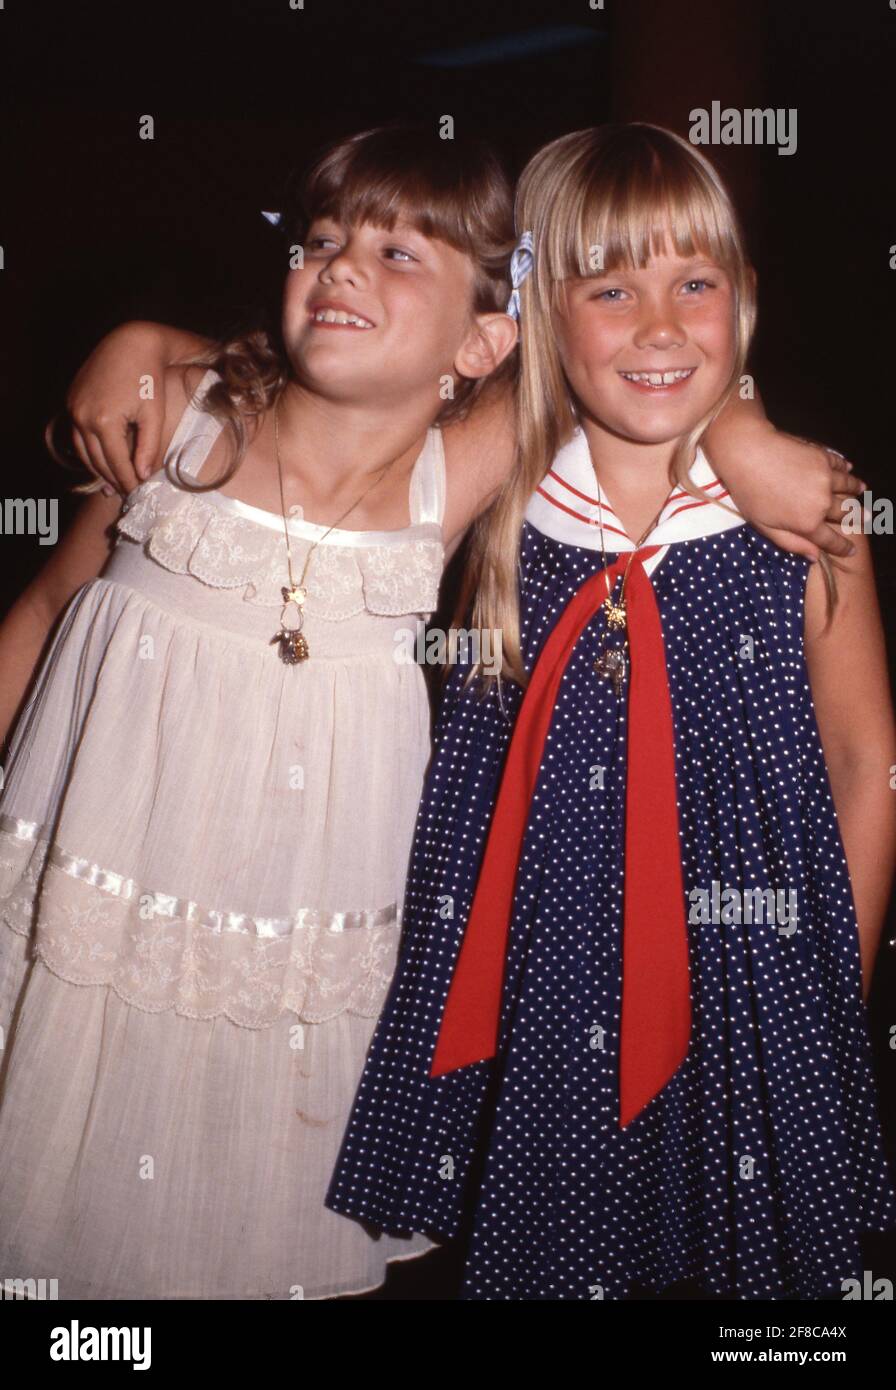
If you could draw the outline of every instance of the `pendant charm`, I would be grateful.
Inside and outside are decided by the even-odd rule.
[[[303,605],[307,591],[297,586],[292,588],[282,588],[284,603],[280,620],[281,625],[280,630],[271,640],[271,644],[279,642],[279,657],[286,664],[297,664],[307,659],[309,655],[308,643],[302,632],[304,621]],[[290,604],[294,605],[296,622],[294,627],[287,626],[285,620]]]
[[[624,603],[614,604],[609,594],[602,605],[607,614],[607,627],[611,629],[624,629],[626,626],[626,609]]]
[[[624,648],[612,648],[600,654],[593,664],[593,668],[598,675],[613,682],[614,693],[618,698],[621,694],[627,667]]]
[[[307,659],[309,655],[307,642],[303,634],[298,629],[288,629],[284,627],[280,632],[271,639],[271,643],[278,642],[280,659],[286,664],[296,664]]]

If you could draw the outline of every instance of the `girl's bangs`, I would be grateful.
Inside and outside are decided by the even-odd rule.
[[[556,293],[559,281],[571,278],[587,278],[625,268],[643,268],[654,255],[670,250],[681,256],[705,255],[724,269],[734,272],[738,264],[737,234],[714,190],[697,179],[692,169],[665,172],[661,182],[655,175],[650,179],[599,179],[591,181],[567,218],[557,211],[547,238],[547,272]],[[666,242],[671,235],[671,249]]]
[[[387,140],[381,148],[361,145],[340,151],[337,157],[314,170],[303,191],[301,200],[306,228],[315,217],[332,217],[344,225],[355,226],[365,222],[392,230],[400,219],[407,222],[423,235],[436,238],[469,255],[476,255],[476,237],[494,216],[495,193],[484,185],[482,167],[464,177],[457,164],[458,156],[427,147],[410,149]]]

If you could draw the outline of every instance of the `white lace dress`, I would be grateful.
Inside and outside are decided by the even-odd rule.
[[[101,576],[84,585],[68,604],[12,739],[0,804],[0,1206],[0,1277],[58,1278],[60,1298],[293,1299],[367,1290],[382,1282],[387,1261],[422,1254],[432,1241],[384,1237],[322,1206],[370,1039],[394,969],[409,850],[429,747],[429,708],[421,667],[396,655],[435,607],[443,562],[444,463],[440,431],[431,429],[411,477],[411,526],[393,532],[332,531],[313,553],[306,578],[308,661],[287,667],[274,646],[286,577],[283,519],[216,492],[192,494],[174,483],[170,456],[187,441],[182,471],[196,475],[221,426],[191,406],[181,422],[162,471],[136,489],[122,509],[115,548]],[[294,574],[324,527],[291,521]]]

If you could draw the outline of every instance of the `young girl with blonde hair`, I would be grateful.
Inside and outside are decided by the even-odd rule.
[[[520,177],[515,213],[534,267],[519,289],[523,363],[518,405],[522,464],[481,524],[472,573],[473,625],[502,632],[505,681],[460,666],[447,686],[412,853],[401,964],[372,1045],[327,1202],[335,1210],[399,1232],[471,1233],[464,1296],[473,1299],[615,1299],[692,1280],[704,1293],[753,1299],[824,1298],[863,1276],[859,1234],[896,1226],[896,1200],[882,1153],[865,1004],[892,874],[896,825],[888,778],[896,747],[878,607],[865,538],[835,576],[778,547],[745,522],[711,468],[700,440],[741,381],[755,318],[754,280],[734,211],[712,164],[671,132],[641,124],[574,132],[540,150]]]

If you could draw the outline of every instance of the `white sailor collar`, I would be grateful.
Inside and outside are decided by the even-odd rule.
[[[634,542],[625,532],[605,488],[601,487],[603,503],[598,502],[596,481],[586,436],[582,427],[578,425],[570,441],[559,450],[548,473],[531,497],[525,515],[527,521],[546,536],[572,546],[601,551],[601,520],[607,554],[634,550]],[[725,501],[725,507],[695,498],[678,485],[674,488],[652,531],[642,542],[642,546],[662,546],[715,534],[745,524],[743,515],[727,510],[735,505],[727,490],[715,474],[699,445],[689,473],[691,481],[706,490],[712,499]]]

